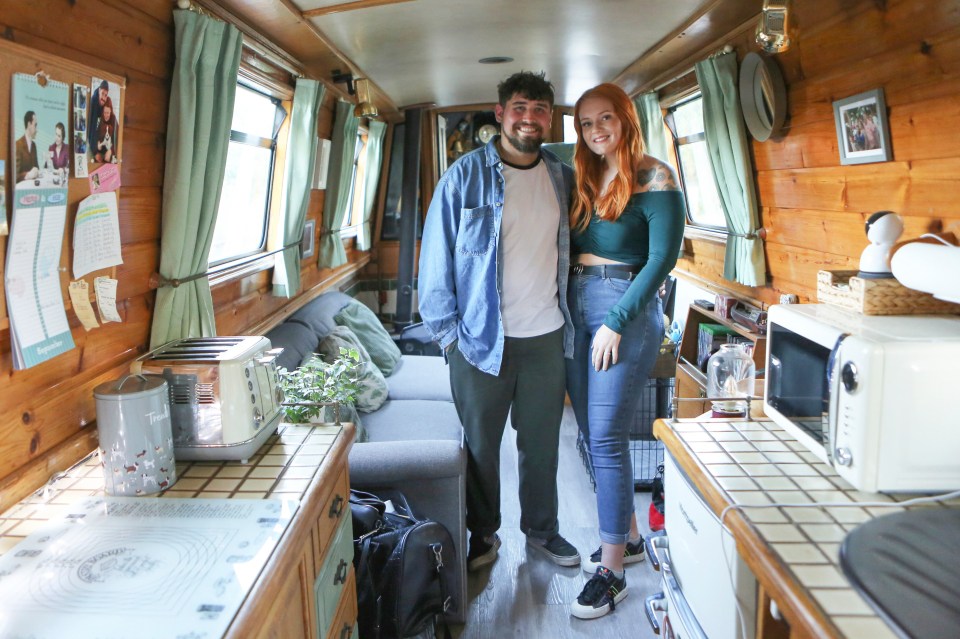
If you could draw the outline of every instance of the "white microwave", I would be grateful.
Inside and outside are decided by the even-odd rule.
[[[868,492],[934,492],[960,489],[960,354],[960,318],[953,316],[867,316],[826,305],[782,305],[769,308],[764,407],[766,414],[856,488]]]

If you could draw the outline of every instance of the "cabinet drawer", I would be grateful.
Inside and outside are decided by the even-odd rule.
[[[337,614],[334,621],[331,625],[328,635],[328,639],[358,639],[359,634],[357,621],[358,615],[357,603],[355,591],[356,572],[351,572],[346,584]]]
[[[345,594],[355,599],[353,591],[346,588],[347,581],[353,571],[353,539],[351,518],[342,516],[340,522],[314,585],[314,594],[316,602],[318,637],[326,637],[337,611],[341,598]]]
[[[343,519],[350,520],[349,495],[349,480],[346,465],[332,482],[333,488],[327,495],[322,506],[314,531],[314,574],[318,574],[325,562],[327,553],[336,531]]]

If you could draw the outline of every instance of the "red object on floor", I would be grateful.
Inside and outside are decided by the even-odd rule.
[[[661,531],[664,527],[664,514],[659,511],[652,502],[649,507],[649,527],[651,531]]]

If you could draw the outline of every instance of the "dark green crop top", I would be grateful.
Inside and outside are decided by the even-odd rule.
[[[681,245],[685,220],[685,208],[683,194],[679,190],[638,192],[631,196],[623,213],[616,222],[603,220],[594,214],[586,230],[580,232],[574,231],[571,238],[572,264],[578,254],[587,253],[619,262],[642,267],[620,300],[607,314],[603,324],[620,334],[624,326],[640,312],[675,265]]]

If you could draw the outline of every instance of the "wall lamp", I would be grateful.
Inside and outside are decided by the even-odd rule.
[[[377,118],[379,114],[378,108],[370,101],[369,88],[369,81],[365,78],[360,78],[354,79],[353,74],[349,72],[344,73],[338,70],[333,72],[332,80],[335,84],[346,83],[348,94],[357,96],[358,102],[354,110],[355,117]]]

